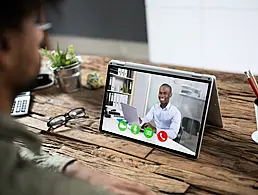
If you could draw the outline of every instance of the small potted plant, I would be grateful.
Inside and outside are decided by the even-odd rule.
[[[59,86],[64,92],[68,93],[78,91],[81,85],[81,60],[79,56],[76,56],[75,51],[73,46],[71,45],[67,48],[65,52],[61,51],[58,43],[57,45],[57,50],[55,51],[49,51],[45,49],[42,49],[42,51],[43,55],[47,57],[49,60],[50,69],[54,72],[55,78],[56,79]]]

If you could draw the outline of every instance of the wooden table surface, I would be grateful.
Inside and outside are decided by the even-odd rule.
[[[184,193],[189,194],[245,194],[249,195],[254,194],[258,194],[258,144],[254,143],[251,138],[251,134],[256,128],[254,109],[254,96],[251,89],[244,76],[235,74],[212,71],[196,70],[172,66],[162,65],[160,66],[206,73],[213,74],[217,77],[224,127],[223,129],[206,126],[199,160],[191,160],[174,154],[168,153],[113,136],[102,134],[98,131],[104,88],[93,90],[89,90],[83,87],[77,92],[69,94],[64,94],[55,86],[34,92],[33,100],[30,115],[16,119],[27,126],[29,130],[37,133],[43,140],[44,149],[54,155],[66,155],[74,157],[80,160],[93,169],[97,169],[105,173],[141,183],[145,185],[158,194]],[[85,107],[90,118],[86,120],[77,120],[69,123],[67,127],[62,127],[55,131],[55,134],[50,134],[46,132],[47,128],[46,122],[51,117],[65,113],[71,109],[82,106]],[[110,58],[99,57],[95,56],[83,56],[82,82],[84,86],[87,74],[92,71],[97,71],[106,77],[107,65]]]

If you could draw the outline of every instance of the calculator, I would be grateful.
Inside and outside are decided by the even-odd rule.
[[[29,111],[29,109],[31,98],[31,92],[29,91],[25,92],[23,92],[17,95],[14,101],[12,106],[11,113],[12,116],[16,116],[27,115]]]

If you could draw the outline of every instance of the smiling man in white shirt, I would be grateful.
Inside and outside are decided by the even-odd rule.
[[[180,128],[181,122],[181,114],[179,110],[169,102],[172,95],[172,89],[170,85],[165,83],[160,86],[159,91],[158,98],[160,102],[160,103],[153,105],[145,117],[141,118],[139,118],[140,122],[140,124],[143,128],[150,127],[156,134],[160,131],[165,131],[170,139],[175,139],[177,136]],[[156,126],[155,128],[151,123],[150,123],[153,118]]]

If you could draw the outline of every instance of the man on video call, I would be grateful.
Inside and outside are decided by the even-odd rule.
[[[100,172],[92,170],[73,158],[62,156],[53,156],[48,153],[44,153],[41,149],[41,141],[36,135],[29,131],[21,124],[14,120],[10,115],[11,110],[14,99],[19,92],[30,90],[29,86],[34,84],[39,73],[41,64],[40,59],[39,47],[43,37],[43,33],[35,22],[43,2],[46,7],[46,3],[57,4],[60,0],[10,0],[4,2],[0,7],[0,109],[0,194],[3,195],[100,195],[122,194],[127,195],[152,195],[143,185],[109,176]],[[15,141],[22,142],[22,147],[16,143]]]
[[[181,120],[181,114],[179,110],[169,102],[172,95],[172,89],[170,85],[165,83],[160,86],[159,91],[158,98],[160,102],[160,103],[153,105],[152,107],[147,114],[147,115],[142,118],[143,119],[139,118],[140,124],[143,128],[150,127],[155,132],[153,133],[158,133],[158,131],[166,131],[167,134],[170,139],[175,139],[177,136],[180,128]],[[150,123],[153,118],[156,126],[155,128],[151,123]]]

